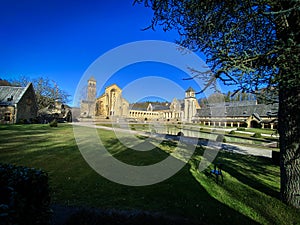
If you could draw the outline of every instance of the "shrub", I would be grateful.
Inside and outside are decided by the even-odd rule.
[[[50,216],[50,198],[48,182],[48,176],[45,172],[31,168],[22,167],[6,164],[0,164],[0,218],[1,224],[7,225],[14,224],[27,224],[36,225],[49,224]]]
[[[262,138],[262,137],[261,133],[256,132],[256,133],[253,134],[252,137],[257,138]]]
[[[212,129],[212,132],[216,132],[217,130],[216,129]]]
[[[28,124],[28,123],[27,119],[22,119],[22,118],[18,120],[17,124]]]
[[[56,119],[54,119],[54,120],[50,122],[50,127],[57,127],[58,125],[58,123]]]
[[[184,136],[184,133],[183,132],[179,132],[178,131],[177,136]]]
[[[151,129],[151,133],[155,134],[156,133],[157,133],[155,129]]]
[[[121,225],[119,224],[126,225],[141,225],[139,224],[148,225],[158,224],[163,225],[191,225],[200,224],[181,218],[175,218],[167,217],[161,214],[155,213],[151,214],[147,212],[137,211],[118,211],[114,210],[106,211],[98,211],[94,209],[80,209],[71,215],[66,221],[65,225]]]
[[[232,130],[228,133],[234,135],[236,133],[234,132],[236,131]]]
[[[238,126],[237,131],[245,131],[246,130],[245,127],[239,127]]]
[[[226,142],[226,140],[223,135],[219,134],[216,139],[217,142]]]

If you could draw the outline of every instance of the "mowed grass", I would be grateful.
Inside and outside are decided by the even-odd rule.
[[[157,184],[139,187],[126,186],[109,181],[98,174],[86,163],[77,147],[74,137],[72,126],[67,124],[59,124],[58,128],[52,128],[47,125],[0,125],[0,162],[32,167],[40,168],[48,172],[50,180],[52,203],[57,204],[96,207],[110,209],[143,210],[184,217],[212,224],[300,224],[300,211],[285,205],[279,201],[279,167],[272,164],[270,159],[220,152],[213,163],[224,163],[224,184],[217,184],[209,174],[211,167],[199,173],[198,166],[204,151],[203,147],[198,147],[192,158],[186,166],[169,179]],[[154,145],[152,151],[137,152],[124,146],[111,131],[98,130],[99,136],[106,147],[118,160],[135,165],[149,165],[164,159],[176,148],[176,143],[165,141],[159,144],[154,140],[148,141]]]

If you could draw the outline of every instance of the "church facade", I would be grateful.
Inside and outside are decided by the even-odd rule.
[[[120,87],[119,87],[115,84],[114,84],[105,88],[105,93],[95,100],[95,116],[103,116],[108,117],[113,116],[124,117],[128,116],[128,114],[129,104],[127,100],[122,97],[122,91]]]

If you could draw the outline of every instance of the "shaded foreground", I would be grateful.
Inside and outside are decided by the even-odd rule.
[[[172,177],[158,184],[141,187],[131,187],[117,184],[107,180],[99,175],[89,167],[82,157],[76,145],[73,135],[72,126],[60,123],[57,128],[52,128],[47,125],[26,125],[0,126],[0,163],[12,163],[25,166],[41,168],[49,173],[53,204],[68,206],[79,206],[100,208],[106,210],[112,210],[139,211],[175,217],[186,218],[206,224],[300,224],[300,212],[283,204],[279,199],[279,167],[272,164],[270,159],[220,152],[214,163],[224,163],[224,184],[217,184],[213,178],[209,175],[209,171],[212,167],[203,172],[199,172],[197,168],[204,150],[202,147],[198,147],[192,158],[184,168]],[[139,166],[152,164],[166,158],[175,148],[177,142],[169,142],[165,141],[159,144],[154,140],[147,140],[152,144],[158,145],[151,150],[144,152],[137,152],[126,147],[116,139],[114,133],[110,131],[98,130],[99,135],[106,147],[114,157],[124,162]]]

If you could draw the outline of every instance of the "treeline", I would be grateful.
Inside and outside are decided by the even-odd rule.
[[[256,95],[251,93],[241,92],[234,93],[230,91],[226,92],[228,93],[215,93],[206,98],[200,98],[199,101],[200,106],[203,107],[207,106],[209,104],[219,103],[223,102],[227,102],[246,101],[253,101],[257,100],[257,96]]]

